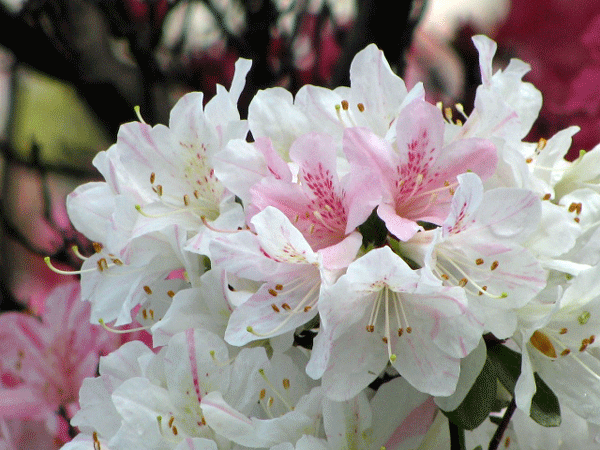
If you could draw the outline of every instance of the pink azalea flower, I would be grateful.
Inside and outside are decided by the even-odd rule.
[[[293,182],[289,167],[283,176],[276,174],[265,177],[250,189],[251,199],[249,210],[251,216],[269,206],[274,206],[284,213],[301,232],[314,250],[319,250],[339,243],[343,240],[368,218],[381,196],[370,172],[360,168],[347,174],[339,179],[335,150],[335,139],[327,134],[310,133],[299,138],[290,147],[289,155],[292,162],[298,165],[297,182]],[[282,167],[283,159],[276,167]],[[275,154],[274,158],[281,158]]]
[[[389,231],[401,240],[408,240],[421,228],[417,222],[424,221],[440,225],[447,216],[456,183],[456,175],[472,170],[485,180],[494,173],[497,161],[496,149],[490,141],[478,138],[459,139],[447,145],[444,141],[444,121],[438,108],[418,99],[405,107],[396,120],[395,133],[395,142],[391,143],[377,136],[369,130],[360,128],[346,129],[344,147],[352,166],[369,166],[379,178],[384,197],[378,208],[378,214],[385,223]]]
[[[89,317],[89,304],[81,302],[79,283],[60,284],[46,300],[46,309],[41,319],[21,313],[12,312],[0,315],[0,419],[19,419],[29,421],[42,421],[52,436],[62,442],[69,441],[67,420],[78,410],[78,392],[84,378],[95,375],[99,356],[108,353],[118,345],[118,337],[88,323]]]

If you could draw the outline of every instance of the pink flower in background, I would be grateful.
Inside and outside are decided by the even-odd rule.
[[[108,353],[119,346],[121,340],[118,335],[109,333],[98,326],[89,324],[89,304],[81,301],[79,283],[75,282],[57,286],[46,300],[45,313],[39,318],[21,313],[11,312],[0,315],[0,420],[20,419],[29,423],[42,422],[53,439],[63,443],[70,440],[67,420],[78,410],[78,392],[84,378],[95,375],[99,356]]]

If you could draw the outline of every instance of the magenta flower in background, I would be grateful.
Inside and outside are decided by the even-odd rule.
[[[580,149],[591,150],[599,140],[600,110],[600,26],[600,3],[583,0],[568,1],[554,0],[546,2],[513,0],[509,15],[493,38],[500,43],[500,50],[508,56],[525,60],[533,67],[525,80],[533,82],[543,95],[544,106],[531,136],[534,140],[540,137],[548,138],[558,131],[571,125],[578,125],[582,130],[573,137],[573,145],[567,158],[573,160],[578,154]]]

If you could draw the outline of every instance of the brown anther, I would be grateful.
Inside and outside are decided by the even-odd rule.
[[[95,253],[99,253],[101,252],[103,248],[102,244],[101,244],[97,242],[93,242],[93,244],[92,245],[95,252]]]
[[[528,164],[532,162],[534,160],[530,157],[525,159],[526,163],[528,163]]]
[[[576,207],[576,211],[578,215],[580,215],[582,211],[582,203],[580,202],[578,203],[577,203]]]
[[[593,344],[595,341],[595,335],[591,335],[588,339],[589,340],[589,344]]]
[[[447,179],[445,182],[444,180],[444,185],[445,187],[449,187],[450,185],[450,183]]]
[[[105,258],[100,258],[97,262],[98,269],[102,272],[103,270],[107,270],[108,268],[108,264]]]
[[[589,339],[588,338],[584,338],[582,341],[582,346],[585,345],[587,347],[590,343]]]
[[[507,448],[510,446],[511,440],[510,436],[507,436],[505,439],[504,445],[506,449]]]
[[[530,342],[534,348],[535,348],[543,354],[551,358],[556,358],[557,354],[555,348],[550,339],[547,335],[537,329],[530,338]]]
[[[274,402],[274,398],[273,397],[269,397],[268,402],[268,406],[270,407],[272,406]]]
[[[284,378],[282,381],[282,382],[284,389],[289,389],[290,387],[290,380],[288,378]]]
[[[171,428],[173,424],[174,420],[174,416],[173,416],[169,419],[168,426],[170,428]]]
[[[575,221],[573,222],[580,223],[580,219],[579,217],[575,217],[573,220]]]
[[[382,340],[386,345],[388,342],[388,338],[384,336],[383,338],[382,336]]]
[[[585,351],[588,345],[587,343],[585,344],[582,343],[581,347],[579,349],[580,353],[581,352]]]
[[[308,312],[313,308],[310,306],[311,305],[307,306],[304,308],[304,312]]]
[[[403,335],[403,330],[404,332],[403,328],[398,328],[398,335],[399,337]]]
[[[561,356],[565,356],[569,354],[570,354],[571,350],[570,349],[566,349],[561,352]]]
[[[178,435],[178,431],[176,426],[173,426],[172,429],[173,434],[176,436]]]
[[[160,196],[164,195],[163,194],[163,189],[162,185],[157,185],[155,186],[157,187],[153,188],[156,193]]]
[[[111,258],[111,260],[115,265],[122,266],[123,264],[123,263],[120,259],[116,258]]]
[[[283,289],[283,285],[279,284],[278,283],[275,287],[275,289],[281,291]]]
[[[364,112],[365,108],[364,104],[363,103],[359,103],[358,102],[357,107],[360,112]]]
[[[149,295],[151,295],[153,293],[150,287],[146,285],[144,285],[143,288],[145,292]]]
[[[206,422],[204,417],[202,417],[201,421],[201,425],[204,426],[206,425]]]
[[[459,286],[462,287],[466,286],[466,285],[468,282],[469,281],[465,278],[462,278],[459,282]]]
[[[449,188],[449,191],[450,195],[454,195],[455,193],[455,189],[453,188]]]
[[[186,193],[183,197],[184,204],[185,206],[189,206],[190,202],[188,193],[187,195]]]
[[[310,214],[309,212],[305,212],[305,218],[308,219],[312,216]]]
[[[147,321],[147,310],[145,309],[142,310],[142,315],[145,321],[146,319]]]
[[[260,391],[259,398],[260,400],[264,399],[266,395],[266,391],[264,388]]]
[[[349,104],[347,100],[342,100],[341,103],[342,109],[346,111],[349,109]]]
[[[193,193],[194,197],[197,199],[199,199],[200,195],[198,190],[194,190]]]
[[[569,205],[568,210],[570,212],[574,212],[577,208],[577,204],[573,202]]]
[[[153,171],[150,176],[150,183],[153,184],[154,184],[156,175],[155,174]]]
[[[275,297],[279,294],[273,289],[271,288],[269,289],[268,290],[269,294]]]
[[[412,327],[408,326],[407,328],[406,326],[406,331],[409,335],[412,331]]]
[[[562,335],[567,333],[568,331],[569,330],[565,327],[564,327],[560,329],[559,334],[561,334]]]
[[[442,274],[440,275],[442,279],[447,280],[449,279],[449,276],[446,274]]]
[[[175,296],[175,292],[171,290],[169,290],[168,292],[167,290],[167,295],[171,298],[173,298]]]
[[[280,312],[280,310],[277,305],[273,304],[271,304],[272,309],[276,312]]]
[[[484,260],[482,258],[478,258],[479,259],[476,259],[475,263],[477,264],[475,265],[480,265],[484,264]]]
[[[97,432],[94,431],[92,436],[93,438],[93,449],[96,450],[101,450],[101,445],[98,438]]]
[[[494,270],[498,267],[499,263],[496,259],[495,262],[494,260],[490,267],[490,270]]]
[[[283,306],[281,307],[287,311],[291,310],[291,307],[288,305],[290,304],[284,303],[280,306]]]
[[[551,199],[551,195],[552,194],[548,193],[543,196],[543,200],[549,200]]]
[[[151,319],[154,320],[154,313],[153,309],[149,309],[148,311]]]
[[[366,331],[369,332],[374,332],[374,325],[371,324],[366,326]]]

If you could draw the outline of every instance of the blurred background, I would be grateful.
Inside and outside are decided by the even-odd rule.
[[[393,68],[411,86],[422,80],[430,102],[462,103],[468,113],[479,78],[478,57],[470,37],[481,32],[498,41],[497,63],[499,68],[514,57],[527,61],[533,70],[525,77],[542,91],[544,99],[541,115],[528,139],[548,138],[559,130],[573,124],[582,127],[574,139],[572,157],[581,149],[591,150],[600,139],[600,3],[584,0],[416,0],[400,2],[373,0],[0,0],[0,309],[43,317],[47,295],[58,285],[77,278],[54,274],[42,260],[49,254],[57,267],[77,269],[80,263],[71,249],[76,244],[84,253],[91,245],[71,227],[64,207],[65,196],[79,184],[99,178],[91,163],[94,155],[114,142],[120,124],[137,119],[133,108],[139,105],[146,123],[167,123],[170,109],[185,92],[201,90],[209,100],[218,83],[229,87],[236,59],[242,57],[254,60],[240,104],[243,117],[256,90],[280,85],[295,93],[304,83],[332,87],[349,84],[348,71],[354,54],[372,41],[382,49]],[[70,437],[63,435],[38,448],[55,448]],[[69,418],[64,410],[56,413]]]

